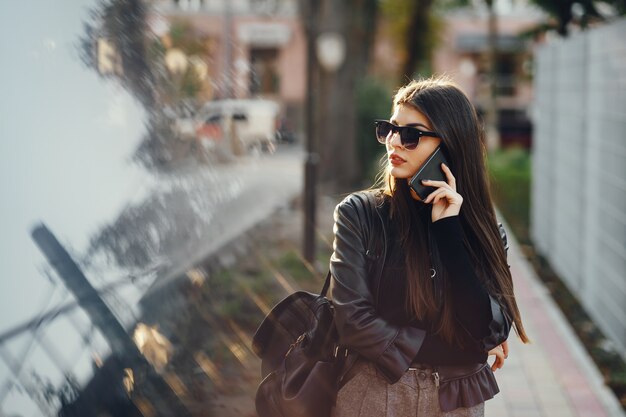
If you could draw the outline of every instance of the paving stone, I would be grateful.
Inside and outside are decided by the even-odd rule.
[[[515,239],[511,235],[509,257],[518,304],[526,330],[533,343],[524,345],[512,330],[509,340],[509,356],[503,368],[494,373],[502,392],[493,399],[487,402],[485,416],[492,417],[622,417],[626,416],[613,393],[605,386],[598,370],[573,332],[571,327],[550,296],[549,292],[539,279],[523,256]]]

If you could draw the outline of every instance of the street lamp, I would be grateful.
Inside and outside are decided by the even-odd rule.
[[[164,58],[167,69],[173,74],[180,75],[184,74],[188,67],[189,63],[186,54],[181,50],[177,48],[170,48],[165,54]]]
[[[329,73],[335,72],[342,64],[345,58],[346,52],[346,46],[344,38],[339,33],[331,32],[326,32],[319,35],[316,40],[316,51],[318,60],[321,66]]]
[[[331,32],[326,32],[318,36],[314,23],[314,17],[309,12],[307,22],[307,58],[308,62],[307,75],[307,111],[306,115],[307,131],[307,153],[305,165],[304,202],[304,259],[315,266],[315,242],[316,206],[317,167],[320,159],[316,144],[313,119],[315,102],[313,95],[313,72],[317,67],[317,62],[328,74],[336,71],[344,61],[346,48],[344,39],[341,35]],[[322,114],[322,120],[326,119],[325,109]],[[327,89],[322,87],[321,91],[325,93]],[[321,101],[325,103],[326,93]],[[322,121],[321,126],[325,125]]]

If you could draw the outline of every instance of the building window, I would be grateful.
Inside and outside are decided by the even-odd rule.
[[[517,63],[517,56],[513,53],[498,53],[496,63],[496,72],[497,76],[496,83],[496,94],[499,96],[514,96],[516,93]]]
[[[279,94],[280,78],[277,68],[278,64],[278,57],[279,51],[275,48],[252,48],[250,52],[250,61],[251,65],[250,80],[250,93],[253,95],[264,95]]]

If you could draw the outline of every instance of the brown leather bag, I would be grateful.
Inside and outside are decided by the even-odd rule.
[[[342,368],[345,351],[337,346],[338,338],[333,319],[333,303],[325,297],[330,283],[330,271],[320,295],[302,291],[295,292],[277,304],[265,318],[254,335],[252,348],[262,361],[262,381],[257,390],[255,403],[259,417],[320,417],[329,416],[336,399],[338,375]]]

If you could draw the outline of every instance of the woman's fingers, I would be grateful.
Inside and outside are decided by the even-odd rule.
[[[444,163],[441,163],[442,170],[443,170],[445,174],[448,181],[448,183],[452,189],[456,191],[456,180],[448,166]]]
[[[442,162],[441,166],[444,173],[446,175],[447,181],[435,180],[422,180],[423,184],[439,188],[443,187],[448,188],[455,192],[456,192],[456,182],[455,178],[448,167]]]
[[[450,185],[446,182],[445,181],[433,180],[422,180],[422,184],[433,187],[441,189],[442,188],[446,188],[451,189]]]
[[[442,168],[446,174],[448,182],[436,180],[422,180],[421,183],[427,186],[435,187],[437,189],[428,195],[424,201],[425,204],[433,203],[433,208],[438,209],[432,211],[432,221],[435,222],[442,218],[459,215],[460,209],[463,202],[463,198],[456,190],[456,183],[453,175],[445,164],[442,164]],[[443,203],[440,202],[444,199]]]
[[[448,199],[446,200],[452,201],[454,197],[451,191],[447,190],[443,191],[433,198],[433,205],[435,205],[443,198]]]
[[[502,368],[505,360],[504,353],[500,348],[501,347],[497,347],[491,350],[489,354],[493,354],[495,357],[494,363],[492,364],[491,368],[494,372],[498,369]]]
[[[508,358],[509,349],[508,345],[508,341],[505,341],[501,344],[505,359]]]
[[[428,196],[424,201],[424,203],[430,203],[436,197],[441,194],[446,192],[448,190],[444,188],[439,188],[429,194]]]
[[[456,204],[460,206],[462,204],[463,198],[457,193],[451,189],[442,187],[434,191],[430,194],[428,196],[424,201],[424,203],[431,203],[431,202],[435,205],[443,198],[447,199],[450,204]]]
[[[508,355],[508,344],[506,341],[492,349],[488,352],[488,356],[495,355],[495,360],[491,367],[492,371],[496,372],[495,371],[503,367],[505,360]]]

